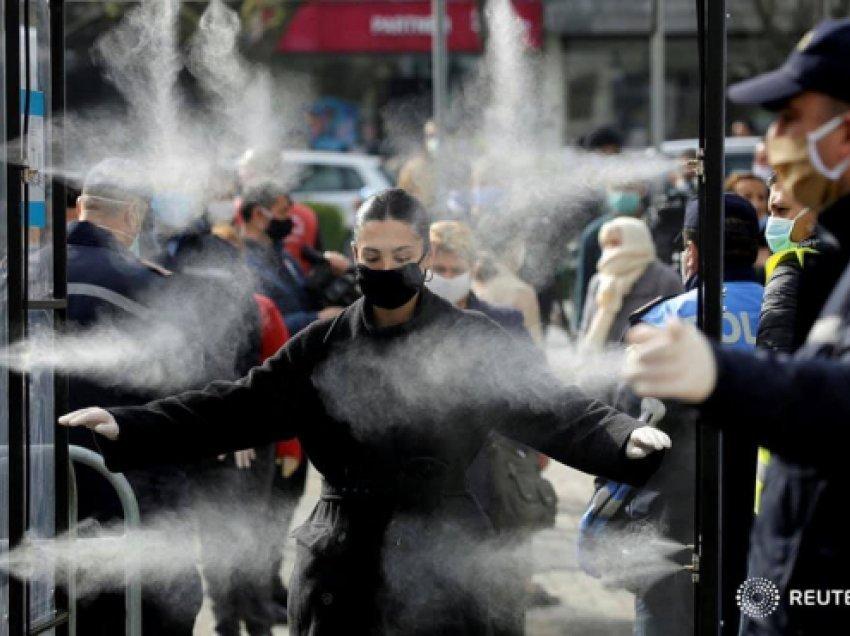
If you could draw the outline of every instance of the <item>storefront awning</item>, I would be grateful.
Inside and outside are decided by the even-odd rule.
[[[312,0],[297,8],[288,23],[276,50],[285,53],[426,53],[430,51],[433,26],[430,0],[396,2],[378,1],[357,2],[334,0]],[[467,52],[481,52],[480,21],[482,17],[474,0],[447,0],[448,48],[450,52]],[[517,13],[527,26],[528,44],[534,48],[541,48],[543,13],[541,0],[514,0],[513,4]]]

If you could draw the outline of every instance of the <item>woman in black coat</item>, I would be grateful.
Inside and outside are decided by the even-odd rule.
[[[499,576],[499,553],[488,549],[489,524],[465,486],[465,471],[493,429],[578,469],[619,481],[642,484],[657,467],[669,438],[557,381],[530,348],[505,337],[499,327],[480,314],[462,311],[423,288],[429,257],[429,218],[419,202],[399,188],[372,197],[358,211],[354,250],[363,297],[335,319],[316,322],[288,342],[276,355],[238,382],[222,382],[136,408],[88,409],[61,417],[60,424],[86,426],[103,435],[100,445],[110,470],[211,455],[296,436],[324,479],[321,498],[306,523],[295,532],[298,547],[289,600],[290,633],[300,636],[352,634],[447,635],[487,635],[491,630],[490,586]]]

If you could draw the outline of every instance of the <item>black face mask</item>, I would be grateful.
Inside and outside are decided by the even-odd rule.
[[[281,241],[291,233],[293,226],[293,220],[290,218],[284,220],[274,219],[271,220],[265,233],[275,242]]]
[[[424,283],[424,274],[417,263],[409,263],[401,267],[388,270],[372,269],[362,264],[357,264],[357,279],[361,290],[367,301],[373,306],[385,309],[396,309],[411,300],[421,289]]]

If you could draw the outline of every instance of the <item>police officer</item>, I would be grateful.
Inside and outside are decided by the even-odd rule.
[[[147,208],[148,197],[140,177],[140,168],[132,162],[109,158],[94,167],[87,176],[79,200],[80,220],[69,225],[67,238],[68,278],[68,329],[86,330],[107,323],[113,325],[145,324],[154,317],[146,302],[161,291],[169,272],[139,259],[131,249],[138,237]],[[191,636],[194,621],[202,601],[200,580],[194,569],[170,581],[166,595],[181,594],[181,607],[168,608],[148,593],[143,596],[143,622],[145,633],[170,636]],[[176,465],[149,470],[128,471],[126,475],[139,502],[142,519],[177,505],[185,493],[185,472]],[[101,477],[83,466],[75,467],[77,481],[79,518],[108,522],[122,514],[116,496]],[[76,624],[80,633],[110,636],[124,631],[123,594],[104,594],[90,601],[82,601]],[[109,386],[85,378],[72,376],[69,380],[69,405],[74,409],[104,403],[118,406],[146,401],[158,396]],[[91,436],[80,430],[70,431],[70,443],[97,449]]]
[[[756,211],[748,201],[735,194],[727,193],[724,197],[725,222],[724,235],[723,346],[748,352],[754,349],[764,289],[754,268],[759,248],[759,225]],[[692,543],[694,536],[692,505],[695,461],[695,441],[691,427],[692,413],[675,408],[660,425],[676,442],[663,466],[648,485],[650,492],[638,493],[634,510],[651,510],[653,521],[662,527],[665,535],[682,544]],[[727,495],[724,499],[724,575],[736,588],[745,575],[748,534],[752,516],[756,447],[736,440],[729,448],[724,448],[724,472],[730,478],[723,482]],[[687,634],[693,632],[693,586],[688,572],[682,571],[663,579],[646,591],[636,596],[635,636],[660,636],[666,634]],[[699,276],[698,263],[699,201],[691,200],[686,207],[683,229],[682,273],[687,292],[671,298],[660,299],[632,315],[629,322],[662,326],[672,317],[694,324],[697,317]],[[658,497],[653,491],[661,492],[660,504],[649,499]],[[725,599],[734,606],[734,600]]]
[[[752,205],[740,196],[728,192],[724,197],[725,223],[724,233],[723,344],[737,349],[752,350],[755,345],[759,313],[764,289],[754,268],[753,248],[757,249],[759,228],[756,213]],[[681,256],[682,279],[687,291],[671,298],[660,299],[632,315],[631,324],[638,322],[661,326],[672,316],[693,323],[697,321],[697,292],[700,284],[698,239],[699,225],[699,200],[693,199],[687,204],[682,233],[684,249]]]
[[[850,364],[846,361],[850,339],[850,270],[845,269],[802,348],[792,358],[771,353],[750,354],[716,347],[691,327],[675,322],[662,329],[638,327],[629,336],[634,346],[625,373],[638,394],[679,399],[699,404],[707,422],[720,427],[734,439],[753,438],[773,453],[757,518],[751,535],[748,576],[766,578],[778,587],[778,607],[764,606],[766,616],[743,616],[742,633],[746,636],[785,634],[831,634],[841,630],[850,609],[834,599],[823,604],[802,602],[802,594],[850,589],[850,560],[845,511],[850,478],[847,471],[847,449],[850,444]],[[847,81],[847,64],[850,57],[850,20],[824,21],[804,37],[781,68],[730,88],[734,100],[762,104],[779,111],[767,139],[769,160],[790,195],[801,204],[820,211],[819,220],[839,240],[845,259],[850,241],[850,85]],[[757,606],[767,597],[747,598]],[[744,587],[745,595],[756,588]]]

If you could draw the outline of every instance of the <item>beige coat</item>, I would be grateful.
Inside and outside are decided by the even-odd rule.
[[[542,332],[538,301],[534,289],[527,283],[523,281],[501,263],[497,265],[498,272],[496,276],[485,282],[475,280],[472,284],[473,291],[478,297],[486,302],[496,305],[506,306],[523,312],[524,326],[537,344],[542,343]]]

